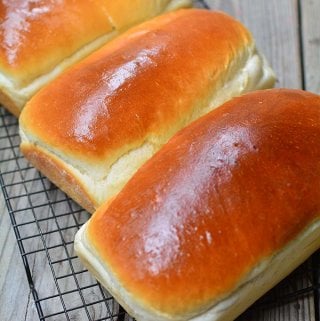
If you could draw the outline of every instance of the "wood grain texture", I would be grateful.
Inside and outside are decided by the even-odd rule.
[[[304,85],[305,89],[315,93],[320,94],[320,21],[319,17],[320,9],[320,0],[300,0],[300,13],[301,23],[300,27],[302,50],[301,50],[303,62],[302,66],[303,66]],[[315,309],[319,312],[320,308],[320,302],[319,297],[316,297],[314,301],[315,305]]]
[[[304,67],[305,89],[320,94],[320,26],[320,21],[319,17],[320,11],[320,1],[316,0],[302,0],[301,3],[301,11],[302,29],[301,29],[303,49],[303,63]]]
[[[277,87],[301,88],[301,78],[300,55],[299,40],[298,17],[298,0],[261,0],[257,1],[247,0],[208,0],[207,2],[211,8],[221,10],[226,12],[237,18],[247,26],[251,31],[256,39],[257,45],[260,50],[266,57],[275,71],[277,76]]]
[[[7,211],[4,200],[3,195],[1,195],[0,202],[0,303],[0,321],[7,321],[17,320],[26,321],[32,321],[38,318],[29,287],[16,240]]]
[[[247,0],[206,0],[211,8],[225,11],[242,21],[253,33],[261,52],[266,56],[276,72],[278,77],[277,87],[284,87],[301,88],[302,82],[300,52],[298,0],[259,0],[255,1]],[[2,195],[0,195],[0,321],[34,321],[38,320],[34,302],[30,291],[21,258]],[[301,0],[301,13],[302,23],[301,28],[304,62],[304,76],[307,89],[316,92],[320,93],[320,30],[320,21],[318,17],[320,10],[320,2],[316,0]],[[255,310],[243,315],[240,321],[315,321],[313,297],[308,295],[291,304],[286,304],[262,310]],[[50,281],[52,274],[48,268],[48,264],[35,256],[30,256],[29,264],[34,272],[36,285],[43,289],[52,287]],[[290,292],[310,285],[310,281],[307,276],[298,278],[291,276],[289,282],[289,287],[276,290],[281,296]],[[103,317],[106,308],[98,304],[92,307],[97,318]],[[84,311],[75,311],[70,319],[78,321],[87,320]],[[64,299],[74,305],[81,304],[81,298],[72,295]],[[45,308],[49,311],[61,310],[61,304],[53,302]],[[62,193],[53,191],[48,194],[53,201],[62,197]],[[74,278],[64,284],[63,290],[68,290],[74,288]],[[9,149],[5,154],[0,151],[0,160],[12,157]],[[54,223],[47,222],[42,229],[50,230],[56,227]],[[43,194],[39,194],[36,198],[32,198],[33,204],[41,203]],[[0,169],[6,171],[10,169],[8,163],[0,162]],[[56,267],[56,273],[64,274],[64,268],[62,264]],[[9,192],[18,194],[24,193],[22,189],[13,189]],[[85,275],[78,278],[86,284],[89,276]],[[36,171],[30,171],[29,178],[38,177]],[[33,243],[32,247],[37,248],[41,246],[40,241]],[[19,174],[12,175],[12,181],[19,180]],[[47,320],[66,320],[58,316]],[[66,232],[63,236],[67,241],[71,234]],[[56,253],[56,259],[60,258],[66,253]],[[0,127],[0,137],[7,133]],[[0,139],[0,148],[4,147],[4,142]],[[17,207],[26,205],[17,202]],[[62,212],[68,208],[58,208]],[[30,187],[35,191],[37,185]],[[48,238],[47,243],[54,241]],[[87,297],[94,296],[90,292]],[[79,262],[75,262],[76,269]],[[72,223],[62,222],[67,225]],[[46,215],[45,211],[40,215]],[[269,297],[273,296],[272,292]]]

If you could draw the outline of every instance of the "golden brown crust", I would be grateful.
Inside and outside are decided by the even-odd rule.
[[[154,140],[156,144],[162,139],[166,139],[192,117],[196,104],[200,105],[229,74],[241,69],[237,64],[245,63],[249,49],[254,50],[250,33],[237,21],[223,13],[189,9],[177,11],[154,19],[135,28],[93,54],[38,93],[27,105],[21,117],[21,124],[36,137],[40,137],[43,142],[65,154],[81,160],[105,164],[107,157],[111,163],[115,160],[124,146],[130,149],[140,145],[147,139]]]
[[[103,35],[112,31],[113,27],[102,5],[103,1],[91,0],[69,1],[71,0],[55,1],[43,0],[37,4],[30,1],[2,1],[0,7],[0,68],[2,72],[12,78],[21,85],[25,85],[40,75],[46,73],[50,70],[59,62],[73,53],[86,44]]]
[[[110,205],[100,208],[89,221],[86,234],[88,241],[122,286],[146,308],[183,319],[205,311],[214,303],[232,292],[260,262],[271,257],[294,239],[313,222],[320,220],[320,96],[297,90],[276,89],[252,93],[233,100],[195,122],[177,134],[148,162],[133,177]]]
[[[0,1],[0,86],[3,85],[10,97],[10,100],[15,102],[14,113],[18,115],[17,108],[22,109],[26,102],[42,87],[60,74],[68,67],[76,63],[130,26],[152,17],[164,11],[168,3],[175,0],[119,0],[115,1],[105,0],[66,0],[52,1],[48,0],[34,1],[18,1]],[[190,4],[190,0],[186,0],[186,4],[181,2],[180,7]],[[12,106],[9,102],[10,110],[13,110]]]
[[[30,161],[30,163],[46,176],[56,185],[64,191],[79,204],[89,212],[92,213],[97,206],[94,199],[87,193],[86,189],[80,179],[76,177],[74,173],[59,159],[50,153],[37,146],[25,142],[21,144],[20,148],[25,157]]]

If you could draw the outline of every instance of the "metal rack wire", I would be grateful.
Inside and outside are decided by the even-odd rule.
[[[110,295],[97,282],[81,264],[74,252],[73,245],[74,235],[83,223],[89,218],[88,214],[32,167],[27,162],[19,152],[19,143],[18,124],[17,119],[0,107],[0,182],[3,193],[19,248],[29,284],[40,320],[52,321],[57,320],[87,320],[91,321],[114,320],[132,320]],[[320,254],[316,253],[313,257],[250,308],[238,320],[271,321],[320,321]],[[204,1],[198,1],[197,6],[206,7]]]

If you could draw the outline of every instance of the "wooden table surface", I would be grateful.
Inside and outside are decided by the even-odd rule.
[[[303,88],[316,93],[320,93],[320,0],[223,0],[208,0],[207,2],[211,8],[223,10],[242,21],[253,33],[260,50],[267,58],[278,76],[277,87]],[[3,197],[0,194],[0,321],[18,321],[22,320],[35,321],[38,317],[29,287],[22,262]],[[312,316],[307,318],[298,314],[294,317],[281,316],[277,320],[305,321],[314,320]]]

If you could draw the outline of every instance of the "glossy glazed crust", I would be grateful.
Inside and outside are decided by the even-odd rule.
[[[70,56],[74,52],[86,44],[104,34],[112,31],[114,27],[111,23],[107,12],[103,9],[102,1],[94,0],[85,0],[75,1],[71,0],[55,1],[42,0],[36,3],[29,0],[15,0],[13,1],[1,1],[0,10],[0,71],[21,86],[27,84],[41,74],[45,73],[66,57]]]
[[[248,303],[242,298],[234,297],[242,302],[242,310],[253,301],[252,293],[263,294],[274,282],[272,276],[268,274],[268,264],[272,265],[273,256],[281,255],[282,251],[303,234],[301,244],[309,244],[308,254],[319,246],[320,184],[320,97],[307,92],[277,89],[251,93],[233,100],[198,120],[177,134],[149,161],[140,169],[110,205],[100,208],[87,224],[85,237],[82,241],[116,281],[119,291],[123,290],[130,294],[131,304],[122,296],[121,300],[127,302],[132,313],[141,309],[154,316],[151,320],[185,320],[204,315],[217,304],[237,291],[241,292],[246,285],[248,289]],[[306,255],[297,241],[285,261],[279,262],[275,280],[297,266]],[[260,289],[255,289],[250,280],[262,264],[267,264],[261,277],[270,280]],[[211,316],[208,320],[228,320],[237,307],[230,304],[229,310],[224,311],[226,318]]]
[[[132,25],[152,17],[164,11],[178,0],[136,0],[132,1],[124,0],[115,1],[89,0],[56,0],[52,1],[46,0],[35,1],[27,0],[0,1],[0,102],[6,106],[8,100],[2,99],[4,95],[9,96],[11,101],[9,110],[15,112],[21,110],[26,102],[42,87],[53,79],[68,67],[74,64]],[[176,6],[185,7],[192,4],[190,0],[184,0]]]
[[[55,155],[77,171],[87,191],[95,200],[92,208],[115,196],[140,166],[148,159],[175,133],[193,120],[208,112],[230,98],[255,89],[270,88],[274,83],[275,76],[265,60],[257,51],[249,32],[238,22],[222,13],[190,9],[164,15],[133,29],[98,51],[71,69],[36,95],[27,105],[20,117],[20,127],[24,133],[22,141],[39,146]]]
[[[72,198],[79,204],[88,211],[92,213],[95,209],[97,205],[94,198],[88,193],[82,181],[78,178],[73,170],[58,158],[54,155],[45,150],[40,147],[30,144],[26,143],[22,143],[20,147],[22,152],[29,161],[35,167],[41,172],[45,174],[54,184],[61,188]]]
[[[124,147],[134,148],[147,139],[158,141],[164,136],[170,137],[170,132],[183,126],[179,123],[179,118],[191,117],[194,105],[208,95],[209,90],[213,91],[216,86],[224,81],[227,72],[233,73],[238,66],[232,66],[233,60],[237,64],[242,62],[240,57],[246,58],[247,51],[252,44],[252,40],[248,31],[238,22],[224,14],[202,10],[182,10],[156,18],[125,34],[93,54],[38,93],[27,105],[21,117],[21,125],[34,136],[39,137],[45,143],[69,156],[82,160],[108,165],[118,157]],[[105,164],[108,156],[109,164]]]

